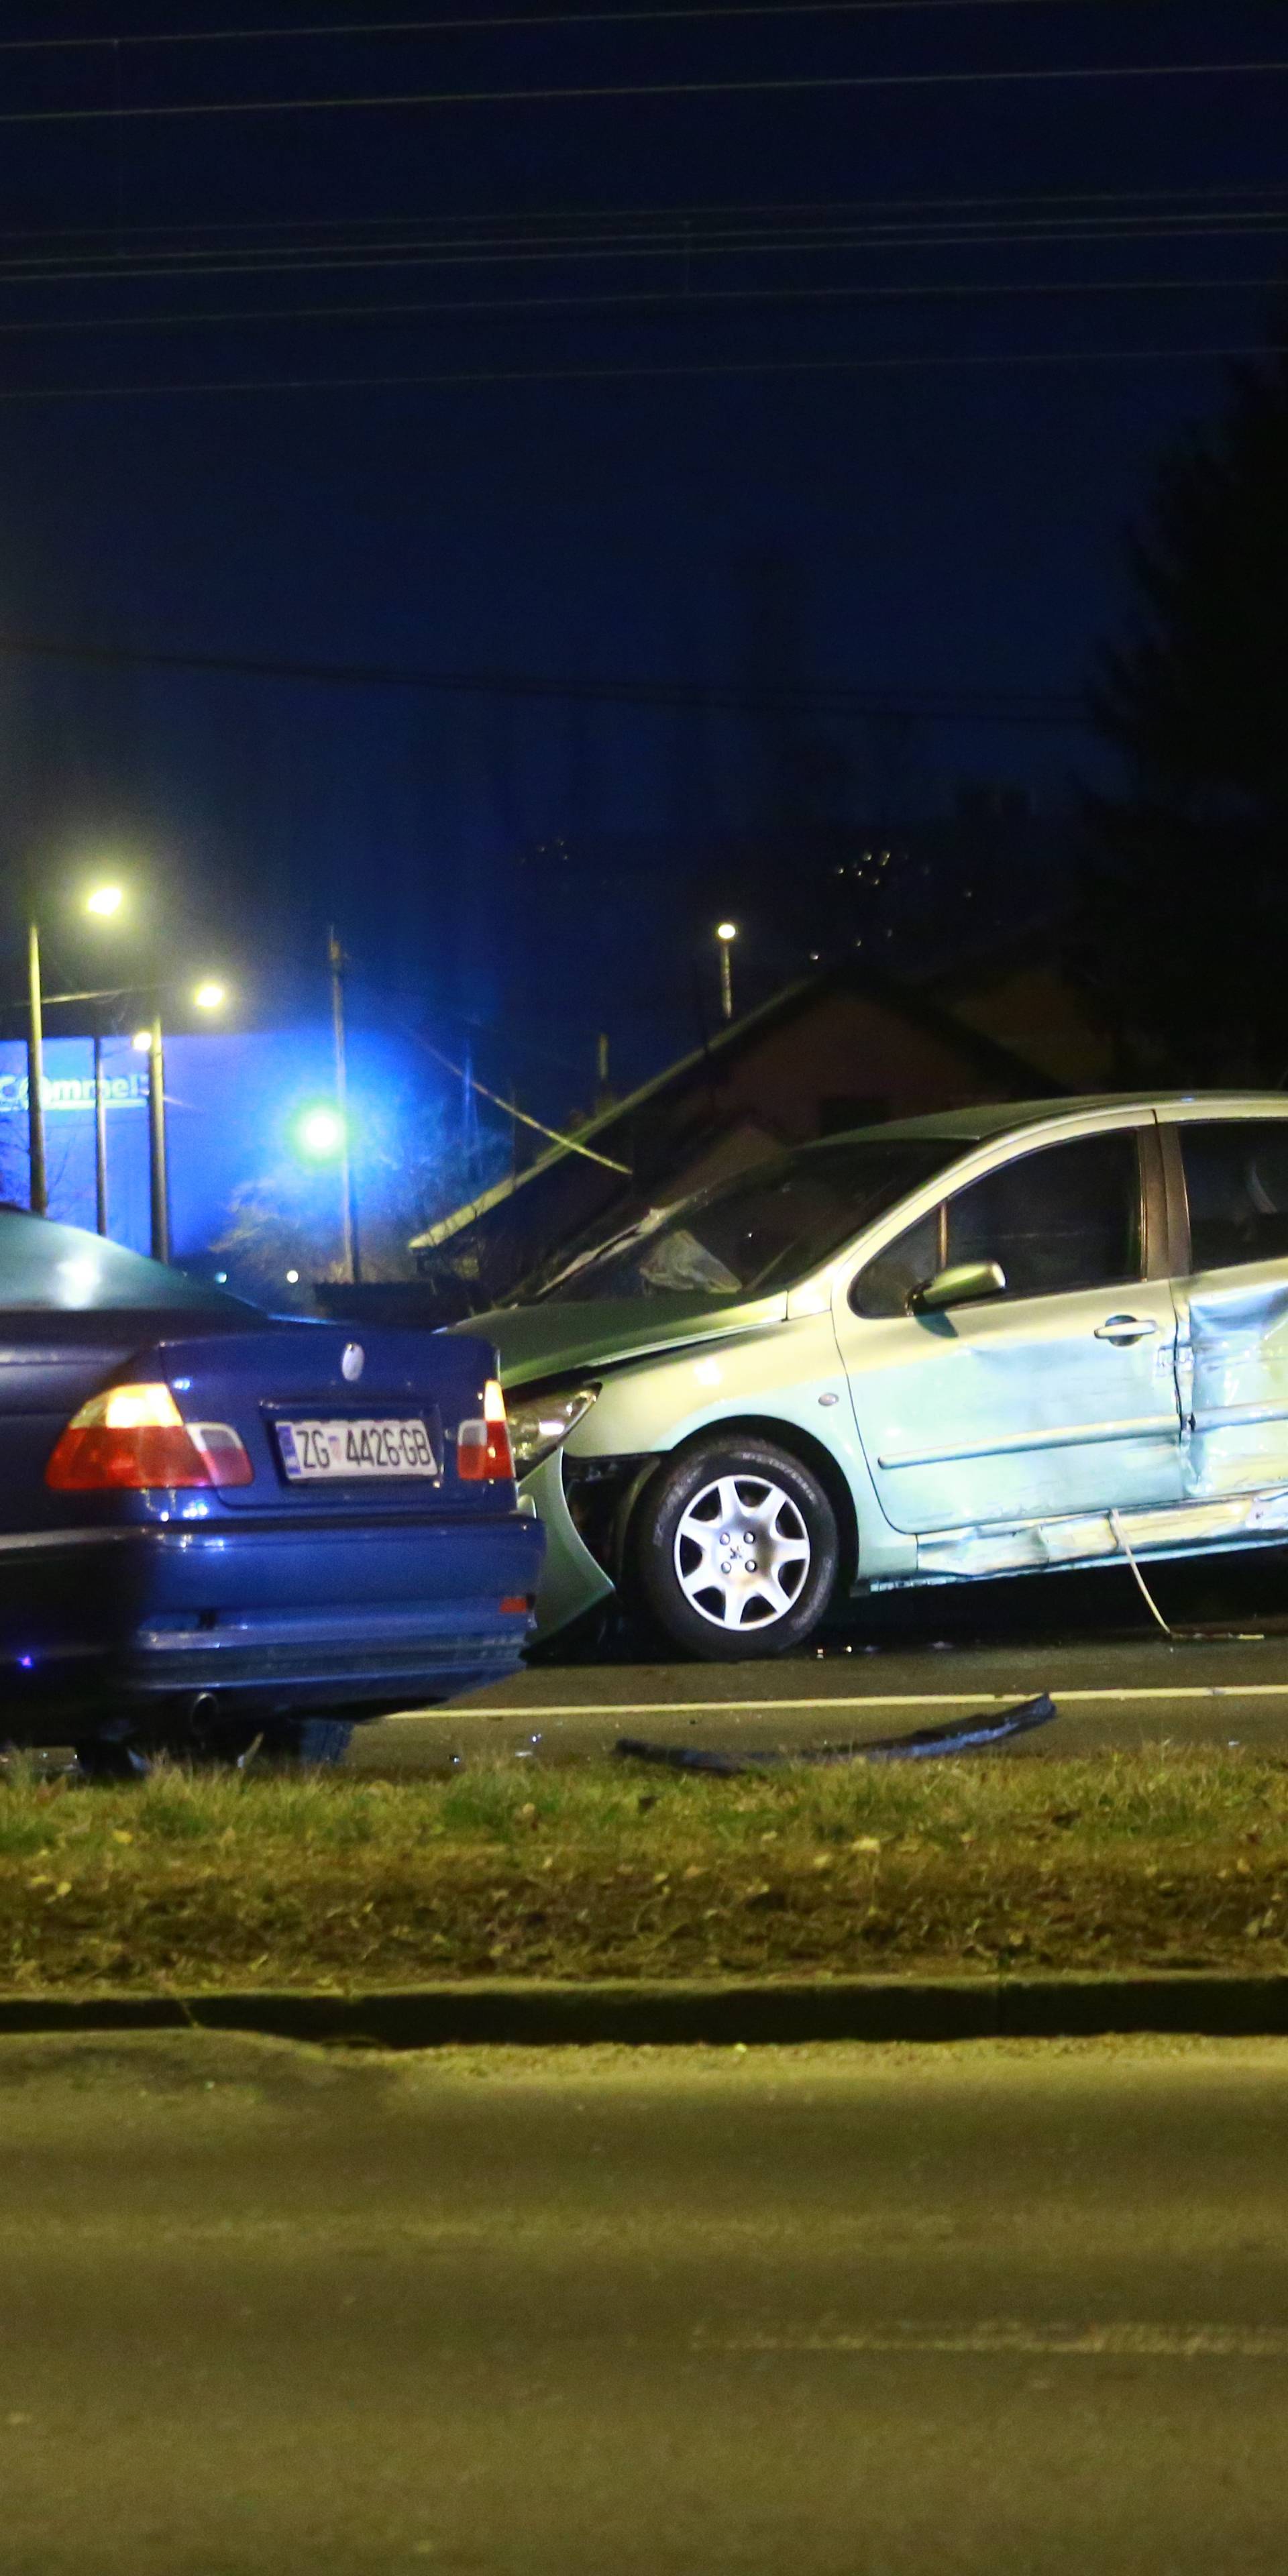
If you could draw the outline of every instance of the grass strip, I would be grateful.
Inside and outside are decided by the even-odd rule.
[[[730,1781],[640,1773],[626,1766],[562,1771],[476,1766],[448,1781],[374,1782],[349,1775],[195,1774],[160,1767],[145,1784],[73,1789],[11,1761],[0,1787],[0,1991],[15,1994],[270,1986],[355,1988],[449,1977],[951,1974],[1017,1969],[1288,1969],[1288,1762],[1230,1750],[1168,1750],[1041,1763],[988,1755],[919,1768],[796,1769]]]

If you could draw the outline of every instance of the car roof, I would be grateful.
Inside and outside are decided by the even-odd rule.
[[[1288,1096],[1282,1093],[1254,1093],[1235,1091],[1175,1091],[1147,1094],[1132,1092],[1078,1095],[1023,1101],[994,1102],[921,1115],[848,1131],[846,1137],[830,1136],[821,1142],[828,1145],[859,1138],[877,1140],[901,1139],[935,1141],[967,1147],[1039,1123],[1055,1125],[1096,1113],[1137,1109],[1145,1117],[1157,1109],[1210,1107],[1215,1112],[1288,1116]]]

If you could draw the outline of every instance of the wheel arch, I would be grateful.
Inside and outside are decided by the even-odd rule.
[[[631,1495],[620,1533],[620,1564],[626,1565],[630,1535],[651,1488],[661,1474],[692,1453],[722,1439],[749,1436],[783,1449],[817,1477],[833,1509],[838,1532],[838,1568],[835,1592],[838,1597],[851,1589],[857,1578],[859,1555],[858,1521],[853,1496],[843,1471],[828,1448],[801,1426],[778,1417],[742,1413],[704,1425],[661,1454]]]

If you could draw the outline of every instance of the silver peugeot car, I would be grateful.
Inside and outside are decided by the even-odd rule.
[[[837,1597],[899,1586],[1281,1541],[1288,1533],[1288,1099],[1274,1094],[1091,1098],[986,1106],[871,1128],[797,1150],[643,1222],[567,1267],[532,1298],[469,1323],[499,1347],[521,1488],[550,1534],[538,1624],[553,1632],[621,1587],[683,1651],[709,1659],[766,1656],[801,1644]]]

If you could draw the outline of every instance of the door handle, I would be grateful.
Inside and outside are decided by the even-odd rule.
[[[1157,1334],[1160,1328],[1156,1320],[1124,1314],[1111,1316],[1099,1327],[1095,1328],[1095,1338],[1106,1340],[1118,1345],[1127,1345]]]

